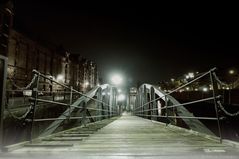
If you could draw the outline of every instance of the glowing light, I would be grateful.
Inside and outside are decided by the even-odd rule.
[[[84,84],[84,87],[88,87],[89,86],[89,82],[87,80]]]
[[[120,94],[119,96],[118,94],[118,101],[124,101],[125,99],[126,98],[124,94]]]
[[[207,86],[206,88],[205,86],[203,89],[203,92],[207,92],[208,90]]]
[[[229,70],[229,74],[234,74],[236,72],[233,70]]]
[[[161,109],[162,106],[159,100],[157,101],[158,109],[158,114],[161,115],[162,114]]]
[[[197,87],[196,89],[195,87],[195,91],[198,91]]]
[[[194,73],[190,72],[191,73],[188,73],[189,78],[194,78]]]
[[[106,93],[104,92],[102,92],[103,97]]]
[[[123,79],[120,75],[116,74],[112,76],[111,80],[113,84],[118,85],[122,83],[123,81]]]
[[[56,81],[59,82],[63,82],[64,80],[64,76],[60,74],[58,75],[57,76]]]
[[[123,91],[120,89],[117,90],[119,94],[120,93]]]
[[[186,87],[186,90],[189,91],[189,87]]]

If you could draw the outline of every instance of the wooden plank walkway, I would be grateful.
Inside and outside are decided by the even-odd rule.
[[[0,158],[68,158],[113,158],[117,159],[126,158],[183,158],[193,156],[193,158],[233,158],[238,159],[239,154],[239,150],[235,142],[234,147],[227,144],[220,144],[218,140],[209,139],[203,136],[181,129],[170,126],[167,127],[163,124],[133,116],[125,115],[115,120],[107,120],[100,122],[97,124],[92,124],[84,128],[77,128],[57,134],[34,143],[25,145],[26,146],[10,152],[0,154]]]

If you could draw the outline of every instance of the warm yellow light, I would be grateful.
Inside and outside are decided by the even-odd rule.
[[[229,74],[234,74],[236,72],[233,70],[229,70]]]
[[[60,75],[57,75],[56,81],[59,82],[63,82],[64,80],[64,76],[62,74],[58,74]]]

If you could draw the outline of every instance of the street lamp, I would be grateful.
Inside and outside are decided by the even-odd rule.
[[[119,94],[118,97],[118,101],[124,101],[125,99],[125,95],[123,94]]]
[[[229,74],[234,74],[235,72],[235,70],[231,69],[230,71],[229,69]]]
[[[123,81],[123,79],[121,75],[117,74],[116,74],[112,76],[111,80],[112,84],[116,85],[120,85]]]
[[[208,92],[208,88],[206,87],[204,87],[203,90],[203,92]]]
[[[56,81],[59,82],[63,82],[64,80],[64,76],[62,74],[58,74],[60,75],[57,75]]]
[[[120,89],[118,89],[118,93],[121,93],[123,91]]]

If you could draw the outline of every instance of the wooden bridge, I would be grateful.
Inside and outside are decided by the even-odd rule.
[[[87,125],[83,127],[78,127],[62,132],[39,139],[33,140],[33,143],[22,143],[6,147],[6,151],[11,151],[6,153],[1,153],[0,158],[81,158],[148,158],[181,158],[189,157],[200,158],[204,157],[215,158],[238,158],[239,152],[239,144],[228,141],[219,142],[219,138],[211,136],[169,125],[167,126],[163,123],[153,121],[130,115],[131,114],[125,114],[122,116],[104,120]]]

